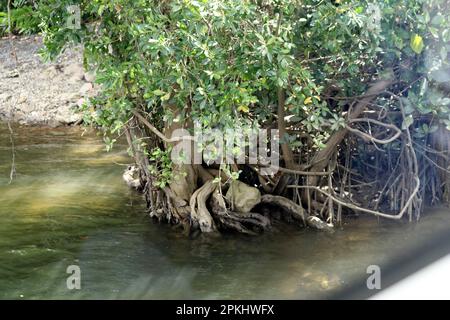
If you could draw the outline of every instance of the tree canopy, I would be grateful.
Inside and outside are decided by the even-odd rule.
[[[167,155],[171,145],[155,136],[155,131],[168,135],[175,127],[183,127],[192,133],[194,120],[204,128],[279,128],[281,143],[283,173],[268,181],[259,176],[260,188],[264,192],[294,199],[294,204],[305,207],[309,215],[334,221],[333,210],[355,206],[363,201],[353,201],[348,195],[357,193],[347,181],[352,166],[360,176],[360,184],[371,183],[378,199],[368,199],[364,206],[376,213],[383,197],[388,200],[387,210],[396,211],[402,208],[418,217],[424,200],[432,202],[449,196],[448,155],[438,156],[446,151],[450,125],[449,92],[450,8],[447,0],[370,1],[352,0],[135,0],[50,1],[41,0],[38,6],[45,46],[43,57],[53,59],[70,43],[83,44],[85,67],[96,71],[96,83],[102,88],[99,96],[83,105],[84,121],[103,127],[107,144],[112,145],[117,135],[126,133],[140,167],[152,212],[159,217],[155,193],[162,192],[170,201],[162,206],[175,211],[177,200],[167,187],[174,189],[174,182],[190,190],[180,180],[202,189],[198,171],[211,168],[203,164],[190,181],[189,169],[172,164]],[[169,220],[194,225],[193,190],[187,195],[174,191],[189,209],[169,216]],[[77,4],[80,11],[80,28],[68,27],[67,22],[75,14],[66,8]],[[226,171],[235,179],[245,169],[228,165]],[[302,193],[287,186],[295,184],[316,189]],[[327,178],[301,173],[308,171],[331,172]],[[370,91],[378,81],[386,81],[375,91]],[[385,183],[395,181],[398,188],[391,189]],[[409,172],[399,170],[398,163],[403,163]],[[216,223],[232,227],[216,217]],[[434,193],[429,200],[427,194],[432,188]],[[328,206],[325,214],[319,209]]]

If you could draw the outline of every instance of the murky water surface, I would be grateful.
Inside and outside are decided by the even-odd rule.
[[[77,298],[134,298],[143,299],[160,298],[226,298],[307,298],[320,297],[332,290],[348,286],[354,278],[365,274],[368,264],[382,264],[402,254],[439,230],[450,227],[450,213],[448,209],[428,211],[419,223],[396,223],[365,216],[347,220],[343,227],[332,234],[303,230],[267,234],[257,237],[229,235],[213,239],[205,238],[187,239],[166,225],[154,224],[145,213],[145,206],[140,196],[127,188],[121,180],[122,165],[131,162],[124,143],[118,144],[112,152],[106,153],[101,137],[92,132],[77,128],[46,129],[14,126],[17,177],[8,185],[11,166],[10,134],[5,124],[0,124],[0,299]],[[78,265],[81,270],[81,290],[68,290],[66,269],[69,265]]]

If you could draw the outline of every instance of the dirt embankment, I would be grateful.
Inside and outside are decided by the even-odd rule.
[[[56,126],[77,123],[81,117],[76,111],[76,106],[82,102],[86,97],[93,95],[95,91],[92,74],[83,72],[82,55],[80,47],[67,50],[54,63],[44,63],[38,54],[42,44],[41,38],[37,36],[19,37],[11,39],[6,38],[0,39],[0,120],[9,120],[23,124]]]

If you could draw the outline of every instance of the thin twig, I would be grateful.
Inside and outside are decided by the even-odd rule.
[[[347,125],[346,128],[351,132],[355,134],[365,140],[380,144],[386,144],[390,143],[394,141],[399,137],[400,137],[402,133],[400,129],[396,126],[392,124],[388,124],[369,118],[359,118],[357,119],[351,119],[350,118],[349,123],[358,122],[365,122],[372,123],[394,130],[396,133],[391,137],[383,140],[375,138],[373,135],[363,132],[358,129],[353,128]]]
[[[155,127],[143,116],[137,111],[133,110],[133,114],[146,126],[157,136],[162,140],[167,143],[178,142],[178,141],[187,140],[195,141],[195,138],[192,136],[186,136],[169,138],[167,137]]]
[[[416,195],[419,190],[420,182],[419,178],[415,177],[414,178],[416,182],[416,185],[412,193],[407,201],[401,210],[396,214],[389,214],[357,206],[353,204],[344,201],[335,197],[331,194],[325,191],[318,187],[314,186],[306,186],[288,185],[287,188],[310,189],[316,190],[325,195],[331,198],[332,200],[341,205],[358,211],[369,213],[374,215],[397,220],[401,219]]]

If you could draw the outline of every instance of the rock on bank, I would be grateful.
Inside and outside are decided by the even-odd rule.
[[[72,48],[67,50],[53,63],[44,63],[39,56],[39,50],[42,46],[42,40],[38,35],[28,37],[16,37],[11,39],[5,38],[0,39],[0,120],[9,120],[23,124],[56,126],[76,123],[82,118],[75,110],[77,105],[85,98],[93,95],[96,90],[92,76],[83,72],[81,48]]]

